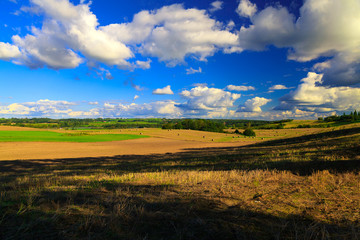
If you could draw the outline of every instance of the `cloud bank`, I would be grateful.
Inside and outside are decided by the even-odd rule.
[[[141,60],[141,57],[155,57],[171,66],[184,62],[186,57],[191,55],[203,61],[208,57],[213,55],[216,51],[223,50],[237,44],[237,35],[228,31],[225,26],[210,17],[205,10],[191,9],[185,9],[183,5],[177,4],[166,6],[156,10],[150,11],[145,10],[135,14],[131,22],[113,24],[101,26],[95,14],[91,11],[90,4],[81,3],[76,5],[66,0],[30,0],[31,7],[21,8],[26,13],[34,10],[44,18],[41,28],[32,27],[31,32],[23,37],[15,34],[12,38],[13,43],[0,43],[0,60],[11,60],[15,63],[25,65],[31,68],[38,68],[45,67],[56,69],[76,68],[85,61],[93,61],[105,64],[109,66],[116,66],[121,69],[131,69],[138,68],[149,69],[151,60]],[[222,2],[216,1],[211,5],[217,10],[221,8]]]
[[[329,87],[321,86],[323,79],[323,75],[310,72],[306,78],[302,79],[300,84],[297,89],[293,91],[281,98],[281,104],[274,109],[277,110],[291,110],[298,109],[304,111],[322,112],[345,111],[353,111],[360,108],[360,88],[344,87]]]
[[[337,1],[335,0],[306,0],[300,10],[300,16],[298,19],[284,7],[280,6],[270,6],[258,12],[246,15],[250,17],[251,25],[247,27],[241,27],[239,34],[239,43],[241,48],[259,51],[266,49],[267,46],[272,45],[282,48],[290,48],[288,59],[302,62],[314,60],[324,57],[329,59],[314,65],[314,68],[324,74],[322,84],[332,86],[348,86],[360,83],[360,47],[360,30],[359,26],[360,18],[360,2],[356,0]],[[241,1],[239,6],[248,5],[248,1]]]

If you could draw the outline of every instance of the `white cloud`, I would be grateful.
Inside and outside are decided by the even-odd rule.
[[[32,68],[37,68],[45,66],[55,69],[70,68],[75,68],[84,61],[81,58],[75,51],[79,51],[89,59],[105,63],[111,65],[118,65],[120,66],[127,65],[125,59],[132,57],[132,53],[124,44],[114,41],[112,37],[98,30],[98,23],[96,17],[90,10],[88,5],[80,4],[76,6],[70,3],[66,0],[32,0],[31,2],[43,12],[46,16],[41,29],[33,27],[30,34],[22,38],[19,36],[13,36],[13,42],[20,47],[23,56],[17,60],[17,63],[26,65]]]
[[[222,1],[215,1],[211,3],[211,7],[209,11],[212,12],[214,12],[222,9],[223,3]]]
[[[234,21],[232,20],[230,20],[227,25],[227,30],[231,30],[236,26]]]
[[[239,15],[239,16],[246,17],[251,17],[256,13],[257,9],[257,8],[256,4],[251,3],[249,0],[241,0],[236,11]]]
[[[188,75],[198,73],[202,73],[202,70],[200,66],[199,69],[194,69],[191,67],[190,69],[186,69],[186,74]]]
[[[283,90],[290,89],[284,85],[278,84],[280,85],[274,85],[269,88],[269,92],[274,92],[276,90]]]
[[[46,99],[44,100],[40,100],[36,102],[14,103],[7,106],[0,106],[0,114],[7,116],[30,116],[37,117],[35,116],[54,117],[63,117],[72,111],[70,107],[77,104],[71,102],[65,101],[55,101]]]
[[[243,106],[239,106],[238,111],[239,112],[262,112],[261,106],[263,106],[270,102],[271,100],[272,99],[268,99],[260,97],[254,97],[256,98],[248,99]]]
[[[344,87],[329,87],[321,86],[323,79],[323,75],[310,72],[306,78],[302,79],[301,83],[296,90],[291,92],[280,99],[282,103],[274,109],[281,110],[285,110],[298,109],[302,111],[324,112],[339,111],[353,110],[360,109],[360,88]]]
[[[16,103],[14,103],[7,106],[0,106],[0,114],[5,115],[26,115],[30,113],[30,108],[23,105]]]
[[[141,61],[137,60],[135,64],[135,68],[140,68],[144,70],[149,69],[150,69],[151,65],[150,65],[152,61],[151,60],[151,59],[146,60],[148,61]]]
[[[68,113],[68,117],[73,118],[91,118],[104,117],[102,116],[101,116],[99,111],[97,111],[99,110],[95,108],[88,111],[72,111]]]
[[[97,113],[102,117],[166,117],[173,118],[181,116],[181,111],[175,106],[176,102],[169,100],[167,101],[161,101],[153,102],[149,103],[139,104],[132,103],[127,105],[123,104],[104,104],[104,106],[93,111]]]
[[[11,117],[39,117],[62,118],[82,118],[115,117],[164,117],[173,118],[182,116],[182,112],[179,108],[175,106],[177,103],[170,100],[139,104],[132,103],[130,104],[117,104],[105,103],[101,106],[85,111],[76,111],[71,108],[77,104],[73,102],[48,100],[40,100],[35,102],[15,103],[5,106],[0,106],[0,116]]]
[[[281,47],[287,46],[293,39],[292,39],[295,32],[294,20],[294,16],[289,13],[287,9],[283,7],[277,8],[272,7],[268,7],[254,15],[251,19],[252,25],[248,27],[241,27],[239,35],[240,46],[245,49],[259,50],[263,50],[266,46],[272,44]]]
[[[360,28],[358,27],[360,23],[360,2],[356,0],[336,1],[338,0],[306,0],[300,10],[300,16],[298,19],[285,8],[280,6],[274,7],[268,7],[252,16],[251,20],[252,24],[248,27],[241,27],[239,34],[239,38],[240,48],[256,50],[262,50],[269,45],[274,45],[278,47],[287,47],[291,48],[288,58],[297,61],[308,61],[317,59],[320,57],[327,57],[330,59],[322,64],[317,63],[315,67],[324,73],[323,84],[334,86],[341,85],[345,86],[360,83],[360,51],[356,50],[360,48]]]
[[[137,95],[135,95],[133,99],[133,101],[134,101],[140,97]]]
[[[177,4],[165,6],[157,10],[151,11],[143,11],[135,15],[132,22],[120,24],[112,24],[101,28],[105,33],[110,33],[118,40],[127,44],[134,45],[140,45],[139,51],[142,55],[155,57],[171,66],[184,62],[185,57],[192,55],[196,57],[200,60],[204,60],[220,49],[226,49],[238,44],[237,41],[237,35],[226,30],[222,24],[209,17],[205,10],[191,9],[184,9],[183,5]]]
[[[159,95],[172,95],[174,94],[172,90],[171,91],[171,86],[169,85],[165,86],[167,87],[157,89],[152,92],[152,94]]]
[[[205,86],[198,86],[190,90],[184,90],[179,94],[184,97],[187,101],[184,103],[176,105],[184,111],[184,114],[197,115],[206,115],[210,112],[222,112],[227,111],[227,108],[233,107],[235,101],[242,95],[238,94],[234,94],[221,89],[213,88],[209,88]]]
[[[255,88],[251,86],[240,86],[232,85],[228,85],[226,88],[231,91],[244,91],[255,90]]]
[[[22,55],[21,54],[18,47],[7,43],[0,42],[0,58],[1,60],[5,60],[7,61],[18,57]]]
[[[283,85],[278,84],[280,85],[275,85],[269,88],[269,90],[280,90],[289,89],[289,88]]]
[[[185,9],[183,5],[177,4],[163,7],[157,10],[149,11],[142,11],[134,15],[132,22],[122,23],[116,23],[100,27],[97,17],[90,9],[91,1],[88,5],[82,1],[77,5],[65,0],[30,0],[31,7],[24,7],[23,12],[28,13],[32,9],[36,9],[36,13],[45,16],[41,28],[32,27],[31,33],[23,37],[16,35],[12,38],[14,46],[0,43],[0,51],[8,51],[5,53],[1,52],[0,59],[16,58],[16,63],[28,66],[32,68],[40,68],[46,66],[53,69],[75,68],[86,60],[103,63],[109,66],[116,66],[122,69],[130,69],[139,68],[146,69],[150,68],[151,59],[145,61],[135,60],[132,64],[130,60],[136,57],[134,52],[147,56],[155,57],[171,66],[184,62],[186,57],[191,55],[203,61],[208,57],[213,55],[216,51],[233,52],[238,44],[238,38],[236,34],[232,33],[221,23],[211,18],[205,10],[192,9]],[[213,7],[221,8],[221,1],[214,1]],[[10,49],[12,54],[8,55]],[[21,54],[17,52],[16,47]]]
[[[155,117],[178,118],[182,117],[211,118],[241,118],[274,120],[278,119],[291,118],[307,119],[311,118],[315,119],[320,116],[324,117],[335,113],[333,112],[319,113],[315,110],[307,109],[300,109],[296,107],[292,110],[281,110],[265,112],[258,111],[263,104],[262,100],[247,101],[249,110],[253,110],[245,112],[232,110],[234,99],[240,96],[234,95],[230,101],[218,98],[218,101],[208,101],[205,108],[192,107],[188,101],[183,104],[170,100],[153,102],[140,104],[132,103],[128,104],[114,103],[105,103],[100,106],[98,102],[89,102],[90,105],[96,105],[96,107],[89,110],[74,110],[73,107],[79,107],[77,103],[65,101],[41,100],[35,102],[17,103],[13,103],[6,106],[0,106],[0,116],[7,117],[39,117],[62,118],[95,118],[102,117],[106,118],[121,117]],[[191,97],[206,99],[205,94],[195,94],[192,88],[193,94],[188,95]],[[214,91],[213,95],[217,95],[218,91]],[[229,99],[229,96],[224,97]]]

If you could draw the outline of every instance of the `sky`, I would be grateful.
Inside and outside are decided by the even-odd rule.
[[[258,119],[272,120],[287,119],[312,119],[360,109],[360,0],[226,0],[220,1],[188,0],[0,0],[0,118],[22,118],[40,117],[59,118],[207,118]]]

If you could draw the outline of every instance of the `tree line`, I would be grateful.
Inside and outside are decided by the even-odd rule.
[[[323,118],[325,119],[319,118],[318,119],[318,120],[322,120],[326,122],[353,122],[360,121],[360,113],[355,110],[356,111],[351,112],[348,114],[343,113],[343,115],[336,115]]]
[[[187,129],[203,131],[218,132],[223,132],[225,127],[226,127],[224,123],[217,122],[209,120],[199,119],[194,119],[196,120],[190,119],[184,119],[186,120],[181,120],[177,122],[169,122],[165,123],[162,127],[162,129]]]

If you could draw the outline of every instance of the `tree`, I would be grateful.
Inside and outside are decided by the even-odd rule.
[[[255,138],[256,135],[252,128],[248,128],[244,130],[246,131],[243,132],[243,135],[248,136],[254,136]]]
[[[248,136],[253,136],[255,137],[256,135],[252,128],[251,129],[251,124],[250,121],[247,125],[247,126],[244,132],[243,131],[243,135]]]

